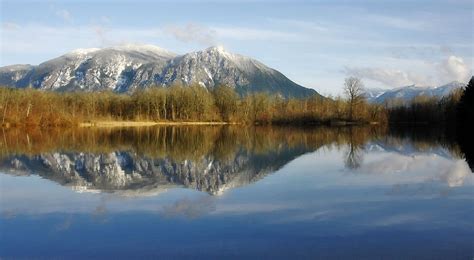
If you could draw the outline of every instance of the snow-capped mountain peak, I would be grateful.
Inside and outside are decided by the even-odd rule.
[[[65,55],[86,55],[100,50],[100,48],[81,48],[79,49],[75,49]]]
[[[441,98],[450,95],[454,91],[458,89],[462,88],[466,86],[466,84],[454,81],[437,87],[411,85],[392,89],[385,90],[379,89],[370,89],[366,90],[365,96],[369,102],[373,103],[377,103],[381,104],[395,99],[400,100],[405,102],[409,101],[418,96],[437,97]]]
[[[225,46],[219,45],[215,46],[212,46],[206,49],[205,50],[205,51],[210,52],[217,52],[223,54],[228,54],[228,53],[224,47]]]
[[[305,88],[293,82],[277,71],[266,66],[257,60],[227,51],[221,46],[215,46],[199,51],[178,55],[153,45],[132,44],[103,48],[77,49],[36,66],[11,66],[0,68],[0,85],[23,88],[29,86],[39,89],[65,91],[93,91],[107,89],[111,89],[117,92],[131,92],[138,88],[145,88],[153,86],[167,86],[175,84],[189,85],[198,84],[208,88],[213,88],[218,85],[227,85],[234,88],[242,95],[252,92],[267,92],[287,97],[304,97],[312,95],[319,95],[315,90]]]

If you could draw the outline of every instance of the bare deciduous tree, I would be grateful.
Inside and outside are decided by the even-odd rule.
[[[349,101],[349,118],[352,122],[354,115],[354,111],[358,104],[359,105],[364,99],[364,87],[362,81],[358,78],[354,77],[350,77],[345,79],[344,91]]]

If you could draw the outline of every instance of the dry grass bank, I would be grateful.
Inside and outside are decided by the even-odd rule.
[[[152,121],[96,121],[92,122],[84,122],[79,124],[80,127],[134,127],[155,126],[159,125],[166,126],[193,125],[223,125],[238,124],[231,122],[216,122],[194,121],[185,121],[181,122],[177,121],[162,121],[158,122]]]

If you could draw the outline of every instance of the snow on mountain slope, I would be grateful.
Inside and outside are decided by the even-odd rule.
[[[30,84],[30,80],[32,72],[33,72],[34,66],[29,65],[25,64],[18,64],[20,65],[15,65],[0,67],[0,84],[8,86],[22,87],[26,87]]]
[[[167,60],[175,56],[174,54],[157,48],[152,48],[148,46],[122,46],[102,49],[82,49],[76,50],[54,59],[43,63],[33,68],[33,72],[30,81],[33,87],[41,89],[52,90],[86,90],[90,91],[97,90],[110,89],[121,92],[128,89],[130,82],[130,75],[143,64],[147,64],[153,62],[157,66],[164,66]]]
[[[386,90],[377,88],[373,88],[371,89],[366,89],[364,95],[365,97],[369,102],[373,102],[375,100],[380,96],[386,92]]]
[[[253,92],[267,92],[287,97],[304,97],[312,95],[319,95],[315,90],[305,88],[293,82],[279,72],[251,58],[228,52],[221,47],[212,47],[207,49],[178,56],[170,52],[152,45],[125,45],[121,46],[101,49],[78,49],[57,58],[45,62],[37,66],[22,65],[18,68],[11,66],[0,68],[0,84],[13,87],[25,87],[30,86],[38,89],[64,91],[92,91],[110,89],[116,92],[131,92],[138,88],[146,88],[152,86],[167,86],[175,84],[191,85],[198,84],[211,89],[219,85],[225,84],[234,88],[241,94]]]
[[[368,89],[365,94],[369,102],[373,103],[377,103],[381,104],[395,99],[407,102],[418,96],[439,97],[444,97],[450,95],[454,91],[458,89],[462,88],[466,86],[466,84],[455,81],[441,86],[435,87],[419,87],[414,85],[393,89],[389,90],[373,89]]]

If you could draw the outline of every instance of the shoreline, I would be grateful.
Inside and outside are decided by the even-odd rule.
[[[127,127],[141,127],[164,126],[219,126],[228,125],[267,126],[317,126],[340,127],[352,126],[371,125],[380,125],[380,122],[354,122],[338,120],[336,121],[287,121],[265,122],[255,122],[253,123],[237,122],[209,121],[131,121],[109,120],[100,120],[96,121],[88,121],[77,123],[72,125],[46,126],[47,127],[36,125],[11,125],[8,123],[4,124],[0,124],[0,128],[4,129],[13,128],[27,128],[31,127],[36,128],[36,127],[43,128],[69,128],[73,127],[82,128],[104,128]]]
[[[163,121],[164,122],[146,121],[97,121],[93,122],[87,122],[79,123],[78,127],[86,127],[84,128],[91,127],[138,127],[157,126],[161,125],[165,126],[184,125],[236,125],[239,123],[233,122],[216,122],[194,121],[173,122],[169,122]]]

